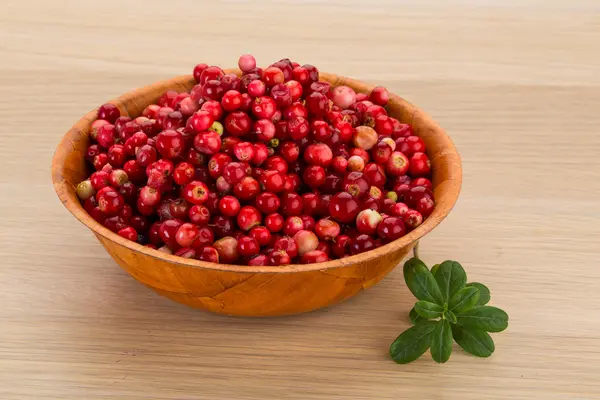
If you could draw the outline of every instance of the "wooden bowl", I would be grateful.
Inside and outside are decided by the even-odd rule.
[[[87,177],[88,173],[84,157],[89,142],[88,135],[91,123],[96,119],[96,110],[89,112],[67,132],[56,149],[52,165],[52,178],[57,195],[69,211],[92,231],[114,260],[133,277],[158,293],[175,301],[194,307],[218,313],[237,316],[279,316],[306,312],[338,303],[377,283],[406,257],[418,240],[439,224],[447,215],[457,200],[460,191],[462,175],[460,158],[450,138],[428,115],[398,96],[391,94],[388,109],[390,115],[413,126],[415,133],[425,141],[432,164],[434,193],[436,204],[435,211],[419,227],[402,238],[374,250],[342,259],[315,264],[272,267],[229,265],[211,263],[169,255],[122,238],[97,222],[85,212],[75,192],[76,185]],[[196,84],[191,76],[181,76],[127,93],[112,101],[121,111],[122,115],[135,117],[140,115],[146,106],[157,101],[161,94],[168,90],[188,91]],[[367,93],[373,88],[358,81],[322,72],[321,78],[334,86],[348,85],[358,92]],[[239,70],[228,70],[235,73],[239,74]]]

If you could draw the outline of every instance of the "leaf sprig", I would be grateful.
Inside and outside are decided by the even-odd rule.
[[[433,266],[430,271],[420,259],[413,257],[404,264],[404,278],[409,289],[418,300],[409,313],[409,317],[414,326],[400,334],[390,347],[390,355],[397,363],[404,364],[416,360],[429,349],[434,362],[445,363],[450,357],[454,341],[467,352],[478,357],[489,357],[495,350],[494,342],[488,332],[500,332],[508,327],[508,315],[501,309],[486,305],[490,300],[490,290],[484,285],[477,282],[467,283],[467,277],[463,268],[458,262],[449,260]]]

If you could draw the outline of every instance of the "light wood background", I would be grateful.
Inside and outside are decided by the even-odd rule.
[[[599,399],[600,393],[600,5],[597,0],[325,1],[170,1],[0,0],[0,399],[531,399]],[[120,269],[85,228],[65,210],[55,196],[50,181],[50,160],[56,144],[73,122],[90,109],[130,89],[190,71],[197,61],[232,66],[240,53],[253,52],[263,65],[287,56],[329,71],[384,85],[428,111],[450,133],[464,160],[464,186],[459,202],[447,220],[422,242],[422,257],[431,264],[450,258],[463,262],[471,280],[484,281],[492,290],[492,303],[506,309],[511,318],[508,331],[493,335],[498,350],[490,359],[477,359],[456,348],[448,365],[437,365],[427,356],[410,365],[396,365],[387,357],[389,343],[408,326],[407,314],[413,300],[404,285],[400,268],[371,290],[335,308],[294,317],[258,320],[226,318],[189,309],[155,295]]]

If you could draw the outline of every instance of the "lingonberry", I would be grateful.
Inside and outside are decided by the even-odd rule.
[[[241,93],[236,90],[228,90],[223,96],[221,100],[221,104],[224,110],[230,112],[236,110],[240,108],[242,104],[242,97]]]
[[[252,126],[252,121],[250,117],[245,112],[241,111],[236,111],[229,114],[226,118],[224,127],[227,132],[234,136],[239,137],[249,133]]]
[[[419,152],[415,152],[410,159],[410,165],[409,169],[410,173],[413,177],[420,177],[425,176],[429,174],[431,170],[431,165],[430,161],[428,157],[425,153]]]
[[[283,229],[284,221],[284,220],[283,216],[277,213],[273,213],[268,215],[265,217],[265,225],[270,232],[275,233],[279,232]]]
[[[241,256],[246,257],[251,257],[259,254],[260,250],[260,246],[257,241],[253,238],[249,236],[244,236],[238,240],[237,247],[238,252]]]
[[[219,79],[224,90],[226,92],[230,90],[234,90],[239,92],[242,88],[242,84],[241,79],[235,74],[231,73],[223,75],[220,79]]]
[[[304,224],[301,218],[297,216],[290,216],[285,220],[283,229],[283,233],[288,236],[292,236],[297,232],[304,229]]]
[[[100,170],[102,171],[97,171],[93,173],[90,177],[90,181],[92,188],[96,191],[98,191],[105,187],[110,186],[110,175],[108,172],[104,171]]]
[[[173,171],[173,180],[179,185],[185,185],[190,182],[193,178],[195,173],[195,169],[193,165],[187,162],[182,162],[177,165]]]
[[[114,187],[114,188],[118,188],[124,184],[129,181],[127,174],[124,170],[120,169],[115,169],[110,172],[109,179],[110,185]]]
[[[200,229],[197,225],[190,223],[182,223],[179,227],[175,235],[175,240],[179,246],[184,247],[190,247],[198,238],[200,233]]]
[[[249,259],[247,263],[248,266],[267,266],[269,265],[267,256],[263,254],[261,254],[256,256]]]
[[[370,186],[369,182],[365,176],[362,172],[348,172],[344,178],[343,185],[343,190],[351,195],[356,198],[360,198],[364,196],[369,192]]]
[[[262,165],[267,159],[269,155],[269,150],[267,146],[263,143],[254,143],[254,154],[252,159],[251,162],[253,165],[258,166]],[[256,170],[257,168],[253,169]]]
[[[310,165],[304,170],[303,177],[303,181],[309,186],[314,189],[320,187],[325,181],[326,174],[324,168],[318,165]]]
[[[169,211],[170,215],[174,218],[181,219],[187,219],[189,212],[190,205],[187,201],[181,198],[173,200],[169,200],[167,203],[169,207]]]
[[[240,229],[244,231],[248,231],[255,226],[260,225],[262,217],[259,211],[255,208],[251,206],[242,207],[237,216],[237,223]]]
[[[265,214],[270,214],[278,211],[281,203],[279,197],[273,193],[269,192],[264,192],[259,194],[256,198],[255,202],[256,208],[260,211]]]
[[[313,80],[312,78],[311,80],[311,75],[307,69],[303,67],[297,66],[293,68],[292,73],[293,80],[298,81],[301,85],[305,86],[310,84]]]
[[[119,109],[115,105],[110,103],[106,103],[99,107],[97,114],[97,119],[105,120],[112,124],[114,124],[121,114]]]
[[[407,205],[406,204],[401,202],[397,202],[391,207],[389,211],[390,215],[402,218],[406,213],[409,209]]]
[[[356,227],[359,233],[369,235],[373,235],[377,232],[378,226],[382,221],[382,217],[380,213],[374,210],[370,209],[365,209],[358,214],[356,220]]]
[[[329,100],[326,95],[318,92],[312,92],[306,99],[306,106],[309,112],[316,117],[322,117],[326,115],[328,111],[329,105]]]
[[[289,89],[292,100],[292,101],[296,101],[302,97],[303,92],[303,88],[301,84],[297,81],[293,80],[288,80],[285,84],[288,88]]]
[[[332,241],[336,239],[340,234],[341,230],[340,225],[336,222],[327,218],[325,218],[318,221],[315,226],[315,232],[319,239]]]
[[[330,147],[323,143],[318,143],[309,145],[304,152],[304,159],[306,163],[312,165],[316,165],[324,167],[328,167],[331,163],[333,159],[333,153]]]
[[[297,193],[293,193],[287,192],[289,193],[284,193],[281,197],[281,212],[286,216],[298,216],[302,214],[303,206],[303,201],[301,196]]]
[[[340,222],[345,223],[349,223],[354,221],[360,209],[359,205],[356,199],[350,194],[346,192],[341,192],[332,197],[329,203],[328,207],[331,217]]]
[[[291,120],[297,117],[308,118],[308,111],[304,105],[302,103],[298,102],[294,102],[293,104],[286,108],[283,112],[283,118],[286,120]]]
[[[144,186],[140,191],[139,196],[139,201],[144,205],[150,207],[154,207],[160,203],[161,199],[161,192],[154,188],[148,186]]]
[[[379,86],[374,88],[371,92],[369,96],[369,100],[375,104],[382,106],[388,105],[387,104],[389,100],[389,95],[388,90],[383,87]]]
[[[315,222],[314,218],[308,215],[302,215],[300,218],[302,219],[304,228],[306,230],[314,231],[315,227]]]
[[[256,226],[250,230],[248,235],[257,241],[257,243],[261,246],[265,246],[271,242],[272,237],[271,233],[266,227],[262,226]]]
[[[282,70],[276,67],[270,67],[265,69],[263,73],[263,79],[265,83],[268,87],[272,87],[278,84],[284,83],[285,79],[284,74]]]
[[[120,230],[125,228],[129,226],[128,225],[119,215],[110,217],[104,219],[103,223],[105,227],[116,233]]]
[[[336,237],[334,242],[332,243],[331,250],[336,257],[341,258],[348,255],[350,250],[350,246],[352,242],[352,240],[349,236],[345,235],[341,235]]]
[[[297,141],[307,137],[309,133],[310,129],[309,123],[305,118],[301,117],[296,117],[291,119],[287,123],[287,132],[291,138]]]
[[[414,210],[410,209],[404,214],[403,219],[404,222],[407,228],[410,230],[414,229],[420,225],[423,221],[423,217],[419,211]]]
[[[363,171],[365,167],[365,163],[362,157],[355,155],[349,158],[347,162],[347,170],[353,172],[359,172]]]
[[[243,164],[236,162],[229,162],[223,169],[223,177],[226,181],[232,185],[234,185],[241,181],[246,175],[246,173]]]
[[[185,150],[185,142],[183,136],[180,131],[172,130],[165,130],[156,137],[156,150],[160,153],[162,157],[169,159],[176,159],[182,156]]]
[[[271,88],[270,92],[270,96],[274,99],[276,106],[280,109],[284,109],[292,104],[293,99],[290,90],[288,86],[284,84],[277,84]]]
[[[111,190],[100,190],[96,195],[96,199],[99,208],[102,213],[107,216],[114,216],[119,214],[123,208],[125,203],[123,197],[116,191],[113,189]]]
[[[374,162],[385,165],[388,161],[392,154],[393,150],[388,143],[382,141],[376,144],[371,153]]]
[[[378,246],[377,242],[370,236],[365,234],[361,234],[355,238],[352,242],[350,246],[350,251],[353,255],[365,252],[374,249]]]
[[[275,251],[268,256],[268,261],[269,265],[273,266],[277,266],[286,265],[291,263],[291,259],[287,252],[286,252],[282,250],[277,250],[279,251]]]
[[[332,100],[334,104],[342,109],[347,109],[348,107],[356,102],[356,95],[355,91],[351,88],[347,86],[337,86],[332,91]]]
[[[284,76],[284,81],[288,81],[288,80],[292,79],[292,68],[291,63],[288,59],[284,59],[277,62],[271,65],[270,67],[274,67],[278,68],[283,72]]]
[[[376,163],[368,163],[362,172],[365,177],[370,184],[382,188],[385,186],[387,179],[385,172],[385,170],[383,166]]]
[[[317,236],[313,232],[306,230],[301,230],[294,234],[293,238],[296,243],[298,247],[298,255],[301,256],[310,251],[316,250],[319,243]]]
[[[303,207],[303,212],[308,215],[317,215],[322,212],[321,207],[319,195],[316,193],[305,193],[302,195]]]
[[[434,189],[433,188],[432,183],[429,179],[423,177],[419,177],[410,182],[410,183],[412,187],[420,186],[424,187],[430,190]]]
[[[268,142],[275,137],[276,133],[276,128],[274,124],[271,120],[267,119],[260,119],[254,123],[252,131],[256,136],[257,140],[264,142]]]
[[[304,254],[301,258],[300,262],[304,264],[318,263],[323,262],[329,261],[329,258],[326,252],[316,249],[317,250],[310,251]]]
[[[416,153],[424,153],[426,149],[425,143],[420,137],[416,136],[410,136],[403,139],[398,139],[396,142],[397,146],[399,143],[399,150],[403,153],[408,157],[412,157]]]
[[[207,187],[203,182],[197,181],[191,181],[183,187],[182,193],[182,197],[190,203],[198,205],[203,204],[207,200],[209,191]]]
[[[235,238],[230,236],[226,236],[214,242],[213,246],[217,251],[219,255],[219,262],[224,263],[233,263],[237,261],[239,257],[238,246],[238,242]]]
[[[200,78],[203,71],[207,68],[208,68],[208,64],[202,63],[200,63],[195,66],[193,70],[193,75],[194,79],[196,82],[200,82]]]
[[[265,170],[278,171],[282,173],[285,174],[288,172],[288,165],[284,158],[280,156],[270,156],[266,161],[264,165]]]
[[[414,133],[411,125],[407,124],[403,124],[398,121],[397,119],[393,118],[392,117],[392,121],[394,125],[394,129],[392,133],[392,138],[397,139],[401,138],[405,138],[413,135]]]
[[[293,238],[288,236],[284,236],[276,239],[273,245],[273,249],[276,251],[285,251],[291,258],[295,258],[298,254],[298,246],[296,242]]]
[[[260,185],[257,180],[250,176],[246,176],[238,183],[233,187],[233,191],[235,195],[242,200],[249,200],[255,198],[259,194],[261,190]]]
[[[218,153],[221,148],[222,144],[221,138],[216,132],[212,131],[207,131],[196,135],[193,142],[194,148],[203,154],[212,155]]]
[[[274,99],[270,97],[266,96],[261,96],[254,99],[252,103],[251,109],[254,116],[258,119],[266,119],[270,120],[276,112],[277,107]]]
[[[220,68],[216,66],[210,66],[208,67],[207,67],[201,72],[200,77],[198,83],[202,85],[206,83],[207,81],[212,80],[217,80],[222,76],[224,75],[224,71]]]
[[[248,142],[241,142],[236,144],[234,148],[234,154],[236,158],[240,161],[245,162],[250,162],[254,155],[254,147],[252,143]]]
[[[210,211],[206,206],[202,205],[193,205],[189,210],[188,214],[190,222],[191,222],[199,226],[203,226],[207,225],[210,219]]]
[[[115,168],[119,168],[123,166],[126,160],[127,156],[123,146],[124,145],[116,144],[109,148],[107,155],[108,155],[108,161],[111,166]]]
[[[98,129],[97,138],[96,138],[99,145],[106,149],[108,149],[115,144],[116,134],[114,125],[110,124],[107,124],[102,126]]]
[[[197,258],[202,261],[210,262],[215,263],[219,263],[219,255],[218,250],[211,246],[205,246],[198,252],[197,253]]]
[[[394,151],[391,155],[386,164],[386,172],[393,176],[405,175],[409,169],[409,161],[407,157],[406,157],[404,153],[398,151]]]
[[[76,192],[79,198],[83,201],[84,201],[92,197],[96,192],[92,185],[90,180],[88,179],[83,181],[78,184],[76,188]]]
[[[266,91],[266,86],[264,82],[260,80],[257,79],[250,82],[247,86],[247,90],[248,94],[252,97],[260,97],[265,95]]]
[[[302,184],[302,182],[300,176],[294,173],[291,173],[285,176],[284,188],[283,191],[286,192],[297,192]]]

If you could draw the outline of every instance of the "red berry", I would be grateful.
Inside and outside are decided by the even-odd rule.
[[[226,216],[232,217],[236,216],[239,212],[241,206],[239,202],[236,197],[230,196],[223,196],[219,201],[219,209],[220,213]]]
[[[431,170],[431,164],[428,156],[424,153],[419,152],[415,152],[412,156],[410,160],[410,165],[409,169],[412,176],[417,177],[424,176],[429,174]]]
[[[331,250],[336,257],[341,258],[345,256],[349,255],[350,247],[352,240],[346,235],[341,235],[336,238],[331,247]]]
[[[404,215],[403,220],[409,230],[415,229],[417,227],[423,222],[423,216],[418,211],[414,210],[408,210]]]
[[[395,176],[405,175],[409,169],[409,161],[407,157],[403,153],[398,151],[393,151],[389,159],[386,164],[386,170],[390,175]]]
[[[256,61],[254,57],[249,54],[245,54],[241,56],[240,57],[238,61],[238,65],[241,71],[243,72],[247,72],[252,70],[257,67],[256,66]]]
[[[371,237],[367,235],[363,234],[356,237],[352,242],[350,246],[350,252],[353,254],[358,254],[364,252],[369,251],[378,247],[378,243]]]
[[[420,137],[416,136],[410,136],[403,139],[397,139],[396,143],[400,151],[408,157],[412,157],[413,154],[418,152],[421,153],[425,153],[426,147],[424,141]]]
[[[204,226],[207,225],[210,219],[210,211],[206,206],[202,205],[193,205],[188,212],[190,222],[200,226]]]
[[[247,86],[247,90],[249,95],[253,97],[258,97],[263,96],[266,92],[266,86],[264,82],[260,80],[257,79],[250,82]]]
[[[242,97],[241,93],[236,90],[228,90],[223,96],[221,100],[221,104],[224,110],[230,112],[236,110],[240,108],[242,104]]]
[[[209,191],[207,187],[203,182],[197,181],[192,181],[185,186],[182,191],[182,197],[190,203],[198,205],[203,204],[207,200]]]
[[[117,232],[118,234],[119,235],[129,240],[133,241],[137,241],[137,235],[138,235],[135,229],[131,227],[127,227],[122,229]]]
[[[268,261],[269,265],[274,266],[287,265],[291,263],[291,259],[287,252],[286,252],[282,250],[277,250],[279,251],[275,251],[268,256]]]
[[[362,157],[355,155],[349,158],[347,162],[347,167],[346,169],[351,172],[359,172],[363,171],[365,167],[365,163]]]
[[[300,230],[292,237],[296,243],[298,247],[298,254],[301,256],[310,251],[316,250],[319,243],[317,236],[313,232],[306,230]]]
[[[368,181],[372,185],[382,188],[384,187],[387,181],[387,177],[386,176],[384,166],[374,163],[367,164],[362,172],[365,177]]]
[[[290,137],[296,141],[298,141],[308,136],[310,128],[308,121],[302,117],[296,117],[289,120],[287,124],[287,132],[290,136]]]
[[[273,247],[274,251],[285,251],[291,258],[295,258],[298,254],[298,246],[296,242],[293,238],[287,236],[279,238],[274,242]]]
[[[184,185],[188,183],[193,179],[195,171],[194,166],[189,163],[185,162],[181,162],[176,167],[173,172],[173,178],[175,182],[179,185]]]
[[[200,233],[200,229],[198,226],[191,223],[182,223],[176,232],[175,236],[175,240],[179,246],[184,247],[190,247],[198,238]]]
[[[238,137],[242,136],[246,134],[250,131],[252,125],[252,121],[250,117],[245,112],[241,111],[236,111],[231,113],[226,117],[224,126],[226,131],[232,135]]]
[[[206,68],[205,68],[200,75],[200,79],[198,83],[203,84],[210,80],[216,80],[220,78],[220,77],[224,75],[224,71],[220,68],[216,66],[210,66]]]
[[[244,236],[238,240],[237,247],[238,252],[241,256],[245,257],[249,257],[253,256],[258,255],[260,251],[260,247],[257,241],[253,238],[249,236]]]
[[[287,218],[284,224],[283,230],[284,234],[288,236],[292,236],[297,232],[304,229],[304,224],[301,218],[297,216],[292,216]]]
[[[276,67],[270,67],[265,69],[263,73],[263,79],[265,83],[268,87],[272,87],[278,84],[284,83],[285,78],[282,70]]]
[[[293,99],[292,98],[290,90],[288,86],[283,84],[278,84],[273,86],[270,92],[271,97],[274,99],[276,106],[280,109],[284,109],[292,104]]]
[[[261,246],[265,246],[271,242],[272,237],[271,233],[266,227],[262,226],[259,226],[252,228],[249,233],[249,236],[256,240],[259,245]]]
[[[388,105],[387,104],[389,100],[389,94],[387,90],[383,87],[378,86],[374,88],[371,92],[369,96],[369,100],[375,104],[382,106]]]
[[[326,115],[328,111],[329,105],[329,100],[326,95],[318,92],[312,92],[306,99],[306,106],[309,112],[310,113],[317,117],[321,117]]]
[[[434,189],[433,188],[431,181],[429,179],[422,177],[417,178],[411,182],[411,186],[415,187],[418,186],[422,186],[430,190]]]
[[[315,232],[321,240],[325,240],[334,241],[339,235],[341,231],[340,225],[336,222],[330,219],[320,219],[315,226]]]
[[[304,171],[303,176],[303,181],[312,188],[315,189],[322,185],[325,181],[325,177],[326,177],[324,168],[318,165],[312,165],[307,167]]]
[[[198,259],[203,261],[215,263],[219,263],[219,255],[218,250],[211,246],[207,246],[202,248],[197,256]]]
[[[148,186],[146,186],[141,189],[139,196],[139,201],[144,205],[150,207],[154,207],[159,204],[161,199],[161,195],[160,191]]]
[[[121,114],[119,109],[115,105],[110,103],[106,103],[99,107],[97,114],[97,119],[105,120],[112,124],[119,118]]]
[[[353,221],[356,217],[360,209],[358,202],[354,198],[353,196],[346,192],[342,192],[333,196],[329,204],[329,212],[332,218],[340,222],[345,223],[349,223]]]
[[[90,183],[94,190],[98,191],[103,188],[109,186],[110,186],[110,175],[108,172],[104,171],[95,171],[90,177]]]
[[[284,219],[280,214],[276,213],[268,214],[265,218],[265,225],[270,232],[275,233],[281,231],[283,228],[284,223]]]
[[[324,167],[328,167],[332,162],[333,158],[333,154],[331,149],[328,145],[321,143],[313,144],[308,146],[304,152],[304,160],[309,164],[314,165],[318,165]]]
[[[376,211],[369,209],[365,209],[358,214],[356,220],[356,227],[359,233],[363,234],[372,235],[376,233],[378,226],[383,220],[381,215]]]
[[[401,217],[402,217],[407,213],[409,209],[407,205],[404,203],[398,202],[393,205],[389,211],[392,216]]]
[[[329,259],[328,255],[324,251],[318,250],[314,250],[306,253],[301,257],[301,263],[306,264],[317,263],[329,261]]]
[[[266,161],[264,167],[266,170],[277,171],[282,172],[280,173],[286,174],[288,171],[288,165],[287,163],[282,157],[278,156],[270,156]]]
[[[219,255],[219,262],[224,263],[233,263],[237,261],[239,257],[238,246],[238,241],[232,237],[228,236],[220,239],[214,242],[213,246],[217,251]]]
[[[267,256],[263,254],[260,254],[248,260],[247,265],[250,266],[265,266],[269,265]]]
[[[302,214],[303,206],[303,202],[302,198],[299,194],[295,193],[284,193],[281,197],[281,210],[284,215],[289,216],[298,216]]]
[[[301,84],[297,81],[293,80],[288,80],[285,84],[288,88],[289,89],[292,100],[292,101],[296,101],[300,98],[302,97],[303,92],[303,88]]]
[[[254,155],[254,147],[252,143],[248,142],[239,142],[234,148],[234,154],[237,159],[244,162],[250,162]]]
[[[256,136],[257,140],[264,142],[267,142],[274,138],[276,134],[276,130],[275,126],[271,120],[267,119],[260,119],[254,123],[253,131]]]
[[[274,193],[268,192],[264,192],[259,194],[256,198],[255,205],[256,203],[256,208],[260,211],[265,214],[270,214],[278,211],[280,204],[280,199]]]
[[[244,231],[248,231],[255,226],[260,225],[262,217],[259,211],[255,208],[251,206],[242,207],[237,216],[237,223],[240,229]]]
[[[269,154],[268,152],[269,150],[267,146],[265,144],[261,143],[254,143],[254,155],[251,161],[252,164],[258,166],[262,165],[267,159]]]
[[[204,63],[202,63],[196,65],[193,70],[193,76],[196,82],[200,82],[200,78],[203,71],[207,68],[208,68],[208,65]]]
[[[234,193],[237,197],[243,200],[249,200],[257,196],[260,192],[260,186],[257,180],[251,177],[246,176],[238,183],[233,187]]]

